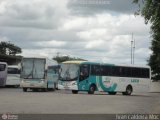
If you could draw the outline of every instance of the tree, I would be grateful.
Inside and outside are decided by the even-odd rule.
[[[86,61],[86,60],[79,58],[67,56],[60,56],[58,55],[54,57],[53,60],[58,61],[56,62],[61,63],[65,61],[78,60]]]
[[[151,24],[151,33],[152,41],[150,49],[152,50],[152,54],[151,54],[149,59],[148,61],[148,65],[151,67],[152,71],[152,79],[155,80],[160,80],[160,1],[158,0],[133,0],[133,2],[139,4],[140,7],[140,2],[142,2],[144,6],[143,6],[142,10],[141,7],[138,11],[140,15],[141,14],[144,17],[146,25],[149,21]]]
[[[9,42],[2,42],[4,41],[0,42],[0,54],[3,55],[16,56],[14,55],[18,54],[22,52],[20,47],[17,46]]]

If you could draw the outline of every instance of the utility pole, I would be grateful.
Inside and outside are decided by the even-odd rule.
[[[133,64],[133,60],[132,62],[133,58],[133,33],[132,33],[131,46],[131,64]]]
[[[134,60],[135,54],[134,56],[135,50],[135,39],[133,37],[133,33],[132,33],[131,46],[131,64],[134,64],[135,61]]]
[[[135,49],[135,40],[134,38],[133,45],[133,65],[134,63],[134,59],[135,55],[134,57]]]

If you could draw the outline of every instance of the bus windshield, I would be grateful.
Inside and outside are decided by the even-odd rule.
[[[8,67],[8,74],[20,74],[20,70],[18,68],[14,68]]]
[[[61,65],[60,78],[61,80],[68,81],[76,80],[78,77],[78,75],[79,65],[75,64],[63,64]]]
[[[48,66],[48,73],[51,73],[58,74],[59,70],[59,67],[61,66],[56,65],[54,66]]]
[[[44,78],[45,74],[45,59],[24,59],[22,65],[21,79],[22,78],[29,79],[40,79]]]
[[[6,65],[4,64],[0,64],[0,71],[5,71]]]

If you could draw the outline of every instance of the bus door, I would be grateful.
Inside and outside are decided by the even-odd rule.
[[[58,67],[60,66],[49,66],[48,69],[47,74],[48,88],[55,88],[53,89],[58,88],[58,74],[59,68]]]
[[[80,90],[84,91],[89,89],[89,77],[90,65],[86,64],[84,64],[80,66],[80,72],[79,77],[78,90]]]

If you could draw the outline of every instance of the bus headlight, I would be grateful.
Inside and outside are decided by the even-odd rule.
[[[72,85],[77,85],[77,82],[73,82],[75,83],[72,83]]]
[[[44,81],[40,81],[40,83],[44,83]]]

